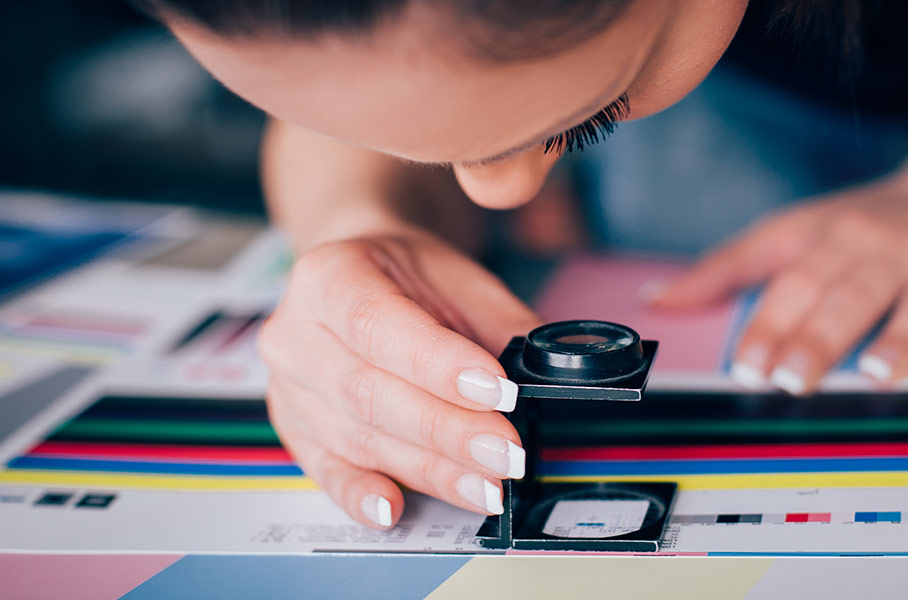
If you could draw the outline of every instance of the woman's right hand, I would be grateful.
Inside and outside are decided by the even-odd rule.
[[[283,442],[308,474],[353,518],[372,527],[388,528],[398,521],[405,503],[396,482],[464,508],[486,514],[502,512],[500,479],[523,477],[525,455],[514,427],[499,411],[513,411],[517,390],[495,358],[512,336],[523,334],[539,324],[539,318],[484,269],[428,233],[406,227],[395,234],[328,243],[309,251],[298,259],[286,295],[260,333],[260,349],[271,373],[268,396],[270,416]]]

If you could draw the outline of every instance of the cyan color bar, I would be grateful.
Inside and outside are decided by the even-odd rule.
[[[302,470],[293,464],[213,463],[187,463],[147,461],[75,459],[48,457],[24,456],[16,458],[8,463],[8,467],[14,469],[35,469],[77,471],[92,471],[126,473],[142,473],[196,475],[244,476],[302,476]]]

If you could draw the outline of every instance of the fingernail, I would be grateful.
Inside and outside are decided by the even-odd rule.
[[[892,380],[893,369],[891,364],[883,358],[875,354],[865,354],[859,359],[858,368],[862,373],[879,381],[886,382]]]
[[[456,483],[456,489],[463,499],[472,504],[492,514],[501,514],[504,512],[501,491],[496,485],[477,474],[468,474],[460,477]]]
[[[745,388],[752,389],[756,389],[762,387],[766,382],[765,370],[769,355],[768,348],[761,344],[754,344],[740,350],[736,359],[731,368],[731,375],[734,380]]]
[[[504,438],[489,434],[481,434],[473,437],[469,444],[469,453],[476,462],[508,478],[519,479],[523,477],[525,472],[525,462],[526,454],[523,448]]]
[[[518,388],[516,384],[506,379],[492,374],[482,369],[475,368],[465,370],[460,373],[457,380],[457,388],[461,395],[469,400],[502,412],[512,412],[516,406]]]
[[[364,514],[373,522],[382,527],[386,527],[391,526],[392,522],[391,506],[389,500],[379,495],[373,494],[368,494],[362,498],[361,507]]]
[[[665,281],[656,279],[658,280],[651,280],[644,283],[638,288],[638,297],[645,303],[652,303],[659,299],[667,288],[667,285]]]
[[[792,395],[802,395],[806,390],[806,376],[809,363],[809,359],[806,354],[800,353],[795,353],[787,356],[773,371],[770,378],[774,385]]]
[[[749,389],[757,389],[763,386],[765,382],[765,378],[762,372],[756,368],[746,363],[740,362],[735,362],[731,369],[732,379],[742,386]]]

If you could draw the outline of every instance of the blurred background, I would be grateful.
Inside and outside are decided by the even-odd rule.
[[[257,150],[265,115],[218,85],[188,54],[164,28],[115,0],[45,0],[29,1],[3,0],[0,6],[0,81],[4,82],[0,100],[0,186],[49,190],[81,195],[203,205],[240,213],[263,213],[257,170]]]

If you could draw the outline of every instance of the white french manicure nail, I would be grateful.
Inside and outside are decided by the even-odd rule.
[[[455,484],[456,489],[463,499],[472,504],[492,514],[501,514],[504,512],[501,491],[496,485],[477,474],[468,474],[460,477]]]
[[[765,382],[765,378],[761,370],[747,363],[741,362],[736,362],[732,365],[731,372],[732,379],[742,386],[749,389],[757,389],[763,386]]]
[[[770,378],[773,384],[792,395],[802,395],[806,390],[806,375],[810,360],[808,356],[802,352],[795,352],[787,356],[773,371]]]
[[[391,505],[389,501],[382,496],[375,494],[368,494],[362,498],[361,507],[364,514],[372,521],[382,527],[389,527],[392,523]]]
[[[481,434],[473,437],[469,444],[469,453],[476,462],[508,478],[519,479],[524,476],[526,455],[525,450],[507,439],[491,434]]]
[[[771,380],[774,385],[792,395],[799,395],[803,393],[806,387],[804,380],[799,374],[786,367],[778,367],[772,371]]]
[[[891,365],[881,357],[869,354],[864,354],[859,360],[858,367],[861,372],[877,380],[885,382],[891,380],[893,370]]]
[[[518,388],[516,384],[507,379],[492,374],[482,369],[475,368],[465,370],[460,373],[457,380],[457,387],[460,394],[469,400],[502,412],[512,412],[516,406]]]
[[[731,375],[734,380],[745,388],[754,389],[762,387],[766,381],[766,367],[769,357],[769,351],[766,345],[758,343],[753,343],[740,349],[731,369]]]

